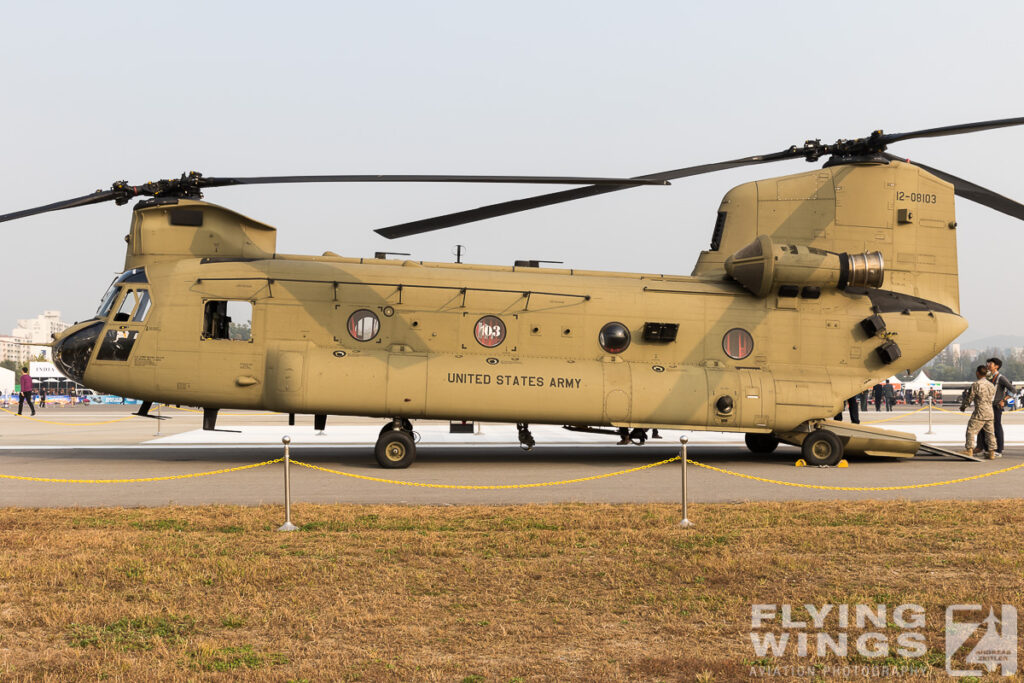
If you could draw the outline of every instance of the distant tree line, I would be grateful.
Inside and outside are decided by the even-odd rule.
[[[997,357],[1003,361],[1001,373],[1016,382],[1024,381],[1024,360],[1014,356],[1006,349],[991,348],[970,356],[963,354],[955,359],[945,352],[924,367],[931,379],[950,381],[972,381],[976,380],[975,369],[978,365],[984,365],[988,358]]]

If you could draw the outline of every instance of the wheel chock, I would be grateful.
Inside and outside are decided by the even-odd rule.
[[[803,458],[796,460],[795,465],[797,467],[803,467],[807,466],[807,463]]]
[[[846,468],[849,467],[849,463],[846,459],[842,459],[837,463],[836,467],[842,468]]]

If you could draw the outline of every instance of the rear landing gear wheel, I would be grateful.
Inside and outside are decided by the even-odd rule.
[[[828,431],[819,429],[810,433],[805,439],[802,445],[802,455],[808,465],[827,466],[834,466],[841,460],[844,448],[838,436]]]
[[[412,464],[416,457],[416,450],[412,434],[401,430],[390,429],[382,432],[375,445],[375,456],[381,467],[392,469],[407,468]]]
[[[770,434],[758,433],[747,433],[745,436],[745,442],[747,447],[751,452],[759,454],[769,454],[775,451],[780,442],[777,438]]]

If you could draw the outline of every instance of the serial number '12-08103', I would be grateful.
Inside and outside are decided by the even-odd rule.
[[[916,192],[912,192],[896,191],[896,201],[907,201],[928,204],[933,204],[937,203],[937,195],[933,194]]]

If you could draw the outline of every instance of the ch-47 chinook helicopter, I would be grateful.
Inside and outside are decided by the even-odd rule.
[[[920,447],[912,435],[830,421],[849,398],[900,370],[919,368],[968,327],[959,312],[954,193],[1024,220],[1024,205],[937,169],[901,160],[884,150],[893,142],[1024,124],[1024,117],[824,143],[814,140],[782,151],[630,178],[430,176],[313,176],[214,178],[195,173],[136,186],[119,181],[108,190],[0,217],[0,221],[111,200],[122,205],[137,196],[148,197],[134,205],[124,272],[115,279],[95,316],[66,330],[53,342],[54,360],[68,376],[95,389],[141,399],[143,416],[155,401],[204,407],[204,428],[213,429],[221,407],[312,414],[320,430],[329,414],[386,417],[375,449],[383,467],[406,467],[416,458],[411,419],[495,420],[517,424],[521,443],[532,446],[531,423],[557,424],[584,430],[621,429],[640,442],[649,427],[744,432],[751,451],[770,452],[781,442],[799,446],[810,464],[835,464],[845,452],[910,456]],[[595,195],[716,171],[796,158],[814,161],[829,157],[821,169],[739,185],[722,199],[708,250],[701,252],[690,276],[600,272],[536,267],[536,262],[509,267],[277,253],[274,228],[200,199],[205,188],[243,184],[394,181],[556,183],[586,186],[377,230],[384,237],[395,238]]]

